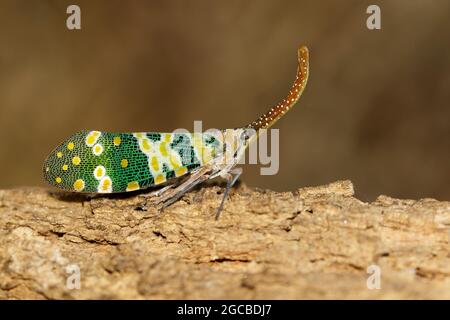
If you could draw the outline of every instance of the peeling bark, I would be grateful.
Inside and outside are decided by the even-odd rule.
[[[450,298],[450,260],[449,247],[450,203],[431,199],[403,200],[382,196],[372,203],[364,203],[354,197],[353,186],[350,181],[339,181],[324,186],[303,188],[295,192],[279,192],[254,190],[241,185],[232,192],[219,221],[214,220],[215,211],[220,202],[222,188],[212,185],[193,191],[159,215],[154,207],[142,212],[139,205],[141,201],[140,195],[88,198],[34,188],[26,189],[0,190],[0,299],[95,299],[100,298],[129,299],[269,299],[334,298]],[[367,289],[368,269],[372,264],[381,271],[381,289]],[[76,282],[79,269],[80,289],[72,288]]]

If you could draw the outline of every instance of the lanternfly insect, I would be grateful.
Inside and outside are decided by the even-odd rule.
[[[133,191],[158,185],[162,188],[149,194],[148,198],[152,203],[161,208],[169,206],[198,184],[210,179],[220,176],[227,180],[227,186],[216,214],[218,218],[230,189],[241,174],[241,168],[235,168],[250,143],[257,138],[263,129],[268,129],[293,107],[301,95],[307,83],[309,68],[309,58],[308,49],[304,46],[298,49],[298,67],[296,79],[287,97],[274,107],[250,124],[241,128],[202,133],[185,133],[179,132],[169,133],[151,132],[129,133],[117,133],[94,131],[82,131],[73,135],[55,149],[46,159],[43,168],[45,180],[50,184],[66,191],[90,193],[117,193]]]

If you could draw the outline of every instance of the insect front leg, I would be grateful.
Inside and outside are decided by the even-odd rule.
[[[215,219],[218,220],[220,216],[220,214],[223,209],[225,201],[226,200],[231,189],[242,173],[242,168],[233,168],[228,172],[223,174],[222,177],[224,177],[227,181],[227,185],[220,205],[216,213]]]

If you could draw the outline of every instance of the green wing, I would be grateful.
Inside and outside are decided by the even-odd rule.
[[[55,149],[46,159],[44,165],[44,176],[48,183],[55,186],[68,191],[99,193],[107,193],[132,191],[163,183],[170,179],[182,176],[211,160],[222,150],[222,145],[214,134],[168,133],[149,132],[135,133],[117,133],[94,131],[83,131],[73,135]]]

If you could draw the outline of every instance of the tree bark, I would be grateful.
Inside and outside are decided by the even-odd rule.
[[[337,298],[450,298],[450,253],[449,248],[450,202],[441,202],[433,199],[403,200],[382,196],[372,203],[365,203],[355,198],[351,181],[339,181],[324,186],[303,188],[293,192],[276,192],[251,189],[241,184],[232,192],[219,221],[214,220],[215,211],[220,202],[223,188],[211,184],[191,192],[160,214],[153,206],[144,211],[140,207],[142,200],[140,194],[92,198],[35,188],[0,190],[0,298],[5,299],[270,299]]]

